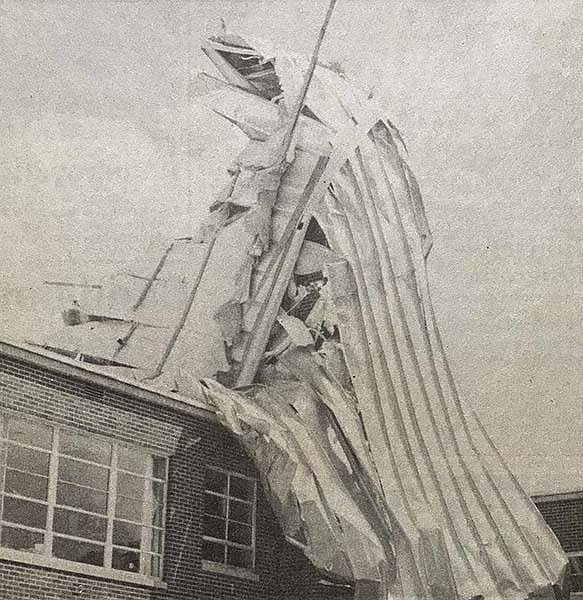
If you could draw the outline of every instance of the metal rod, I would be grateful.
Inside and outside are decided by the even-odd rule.
[[[286,152],[291,144],[292,138],[300,115],[304,105],[307,94],[317,63],[319,52],[326,32],[337,0],[330,0],[330,2],[314,48],[306,75],[304,79],[303,85],[298,99],[282,145]]]

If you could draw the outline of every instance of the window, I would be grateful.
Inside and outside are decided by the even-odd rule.
[[[167,459],[138,448],[133,448],[96,437],[13,417],[0,417],[0,547],[78,563],[161,578]]]
[[[569,564],[570,592],[583,592],[583,552],[568,552]]]
[[[209,467],[206,474],[203,538],[203,559],[223,565],[253,569],[255,561],[255,541],[256,481],[249,477]]]

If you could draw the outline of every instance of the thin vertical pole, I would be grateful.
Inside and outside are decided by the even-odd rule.
[[[328,8],[317,38],[306,75],[289,124],[282,146],[286,152],[290,145],[300,115],[303,108],[309,87],[314,74],[321,46],[325,35],[337,0],[330,0]]]

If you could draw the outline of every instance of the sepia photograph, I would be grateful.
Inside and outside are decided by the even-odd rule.
[[[0,483],[0,600],[583,600],[583,100],[583,3],[571,0],[0,0]]]

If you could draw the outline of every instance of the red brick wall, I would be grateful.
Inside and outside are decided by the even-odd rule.
[[[86,600],[184,600],[189,599],[264,600],[308,598],[314,600],[344,600],[346,593],[337,594],[317,584],[319,577],[303,556],[285,542],[263,494],[258,497],[256,570],[259,582],[201,571],[201,533],[204,472],[207,465],[214,465],[251,475],[255,473],[252,464],[235,438],[215,422],[189,416],[128,396],[0,355],[0,409],[43,418],[55,423],[137,444],[172,455],[170,462],[164,557],[164,579],[168,589],[158,590],[10,562],[0,562],[0,599],[21,600],[81,599]]]

